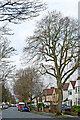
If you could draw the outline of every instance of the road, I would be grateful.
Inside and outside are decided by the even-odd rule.
[[[29,112],[21,112],[17,110],[17,107],[11,107],[2,111],[2,118],[52,118],[50,116],[46,116],[33,113]]]
[[[12,108],[4,109],[4,110],[2,110],[2,120],[5,120],[5,119],[7,120],[10,120],[10,118],[13,118],[13,120],[18,120],[19,117],[19,120],[20,120],[21,117],[21,120],[22,120],[22,118],[25,118],[23,120],[26,120],[26,117],[28,119],[28,118],[31,118],[31,120],[80,120],[80,118],[74,118],[74,117],[72,118],[70,117],[70,118],[57,118],[57,117],[45,116],[45,115],[36,114],[31,112],[21,112],[17,110],[17,107],[11,107]],[[15,119],[15,118],[17,118]],[[7,119],[6,118],[7,118]],[[33,119],[32,118],[33,118]],[[30,120],[30,119],[29,120]]]
[[[2,119],[2,111],[0,109],[0,120]]]

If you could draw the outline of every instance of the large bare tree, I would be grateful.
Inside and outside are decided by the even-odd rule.
[[[27,19],[35,17],[39,15],[40,11],[44,10],[46,8],[44,3],[40,0],[0,0],[0,21],[7,21],[15,23],[20,23],[18,22],[23,21]]]
[[[25,58],[26,62],[28,60],[27,58],[32,59],[36,61],[40,67],[39,71],[43,74],[46,74],[44,73],[51,75],[56,78],[57,82],[58,92],[58,110],[61,114],[61,109],[63,98],[63,91],[62,93],[63,86],[70,77],[76,70],[77,69],[79,60],[78,59],[78,25],[77,20],[75,20],[71,18],[67,17],[63,17],[60,12],[58,12],[54,11],[50,13],[39,22],[37,23],[36,28],[34,32],[34,35],[26,39],[26,46],[24,49],[25,56],[27,56],[26,59]],[[28,56],[29,54],[29,58]],[[54,78],[53,79],[54,81]]]
[[[29,100],[27,99],[30,98],[30,103],[32,103],[32,101],[35,95],[36,97],[38,93],[39,94],[40,91],[42,90],[43,84],[41,81],[40,76],[36,71],[34,68],[26,68],[28,69],[18,71],[17,76],[17,81],[15,81],[14,88],[14,92],[17,98],[21,101],[27,102],[25,101]]]

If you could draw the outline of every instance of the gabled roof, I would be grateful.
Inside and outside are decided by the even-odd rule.
[[[80,77],[78,77],[77,80],[80,80]]]
[[[51,89],[44,89],[43,92],[44,95],[52,95],[55,88],[56,95],[58,92],[58,88],[51,87]]]
[[[68,90],[69,83],[65,83],[63,87],[63,90]]]
[[[45,94],[47,95],[52,95],[53,91],[53,89],[46,89],[42,91],[47,93]]]
[[[73,87],[74,90],[75,86],[76,81],[70,81]]]

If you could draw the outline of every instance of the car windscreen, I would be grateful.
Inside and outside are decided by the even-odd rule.
[[[18,105],[24,107],[26,105],[22,104],[20,104]]]

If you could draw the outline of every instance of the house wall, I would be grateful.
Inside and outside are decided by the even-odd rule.
[[[46,101],[52,101],[52,95],[47,95],[46,97]]]
[[[58,102],[58,95],[55,90],[54,88],[52,96],[52,100],[54,103]],[[53,96],[54,94],[55,96],[56,97]]]
[[[63,101],[67,99],[68,97],[68,90],[63,90]]]
[[[75,104],[78,106],[80,106],[80,91],[77,90],[80,89],[79,86],[80,88],[80,80],[77,80],[75,86]]]
[[[75,103],[75,89],[73,89],[73,87],[71,83],[71,81],[68,88],[68,99],[69,100],[68,105],[71,105],[72,104],[72,107]],[[69,94],[71,91],[72,93],[73,94]],[[72,103],[71,102],[72,100]]]

